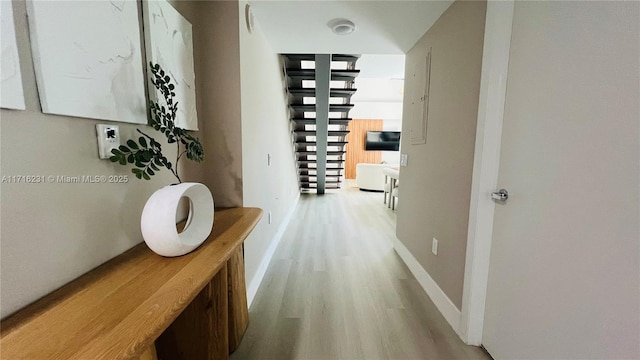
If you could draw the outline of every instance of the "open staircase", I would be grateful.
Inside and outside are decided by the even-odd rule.
[[[296,152],[299,175],[299,183],[301,191],[314,191],[318,194],[324,194],[326,189],[339,189],[343,178],[345,146],[345,136],[350,132],[346,129],[350,120],[348,113],[352,109],[351,96],[355,93],[354,82],[360,71],[354,68],[359,55],[313,54],[283,54],[283,58],[287,77],[287,85],[292,126],[292,137]]]

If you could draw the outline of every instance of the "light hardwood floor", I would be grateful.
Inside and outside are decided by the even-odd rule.
[[[261,359],[489,359],[480,348],[464,345],[437,310],[392,247],[392,240],[395,235],[395,213],[382,204],[382,193],[369,193],[350,188],[334,193],[328,193],[323,196],[302,195],[296,211],[267,271],[250,311],[250,323],[246,334],[238,350],[231,356],[231,360]]]

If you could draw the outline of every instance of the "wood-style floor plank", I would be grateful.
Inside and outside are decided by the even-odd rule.
[[[237,351],[231,355],[231,360],[279,359],[489,359],[480,348],[464,345],[439,312],[393,249],[392,242],[395,236],[395,213],[383,204],[381,193],[363,192],[350,188],[322,196],[303,195],[270,265],[250,311],[249,327]]]

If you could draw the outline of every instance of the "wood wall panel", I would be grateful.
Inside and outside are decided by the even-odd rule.
[[[383,127],[383,120],[371,119],[355,119],[350,121],[348,127],[350,132],[346,138],[348,142],[346,146],[345,177],[348,179],[355,179],[356,175],[356,163],[381,163],[381,151],[365,151],[365,140],[367,131],[382,131]]]

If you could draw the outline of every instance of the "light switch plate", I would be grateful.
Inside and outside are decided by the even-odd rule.
[[[119,127],[115,125],[97,124],[96,127],[98,143],[99,155],[100,159],[109,159],[112,154],[111,151],[113,149],[117,149],[120,145]]]
[[[406,167],[408,164],[408,155],[406,154],[401,154],[400,163],[401,166]]]

